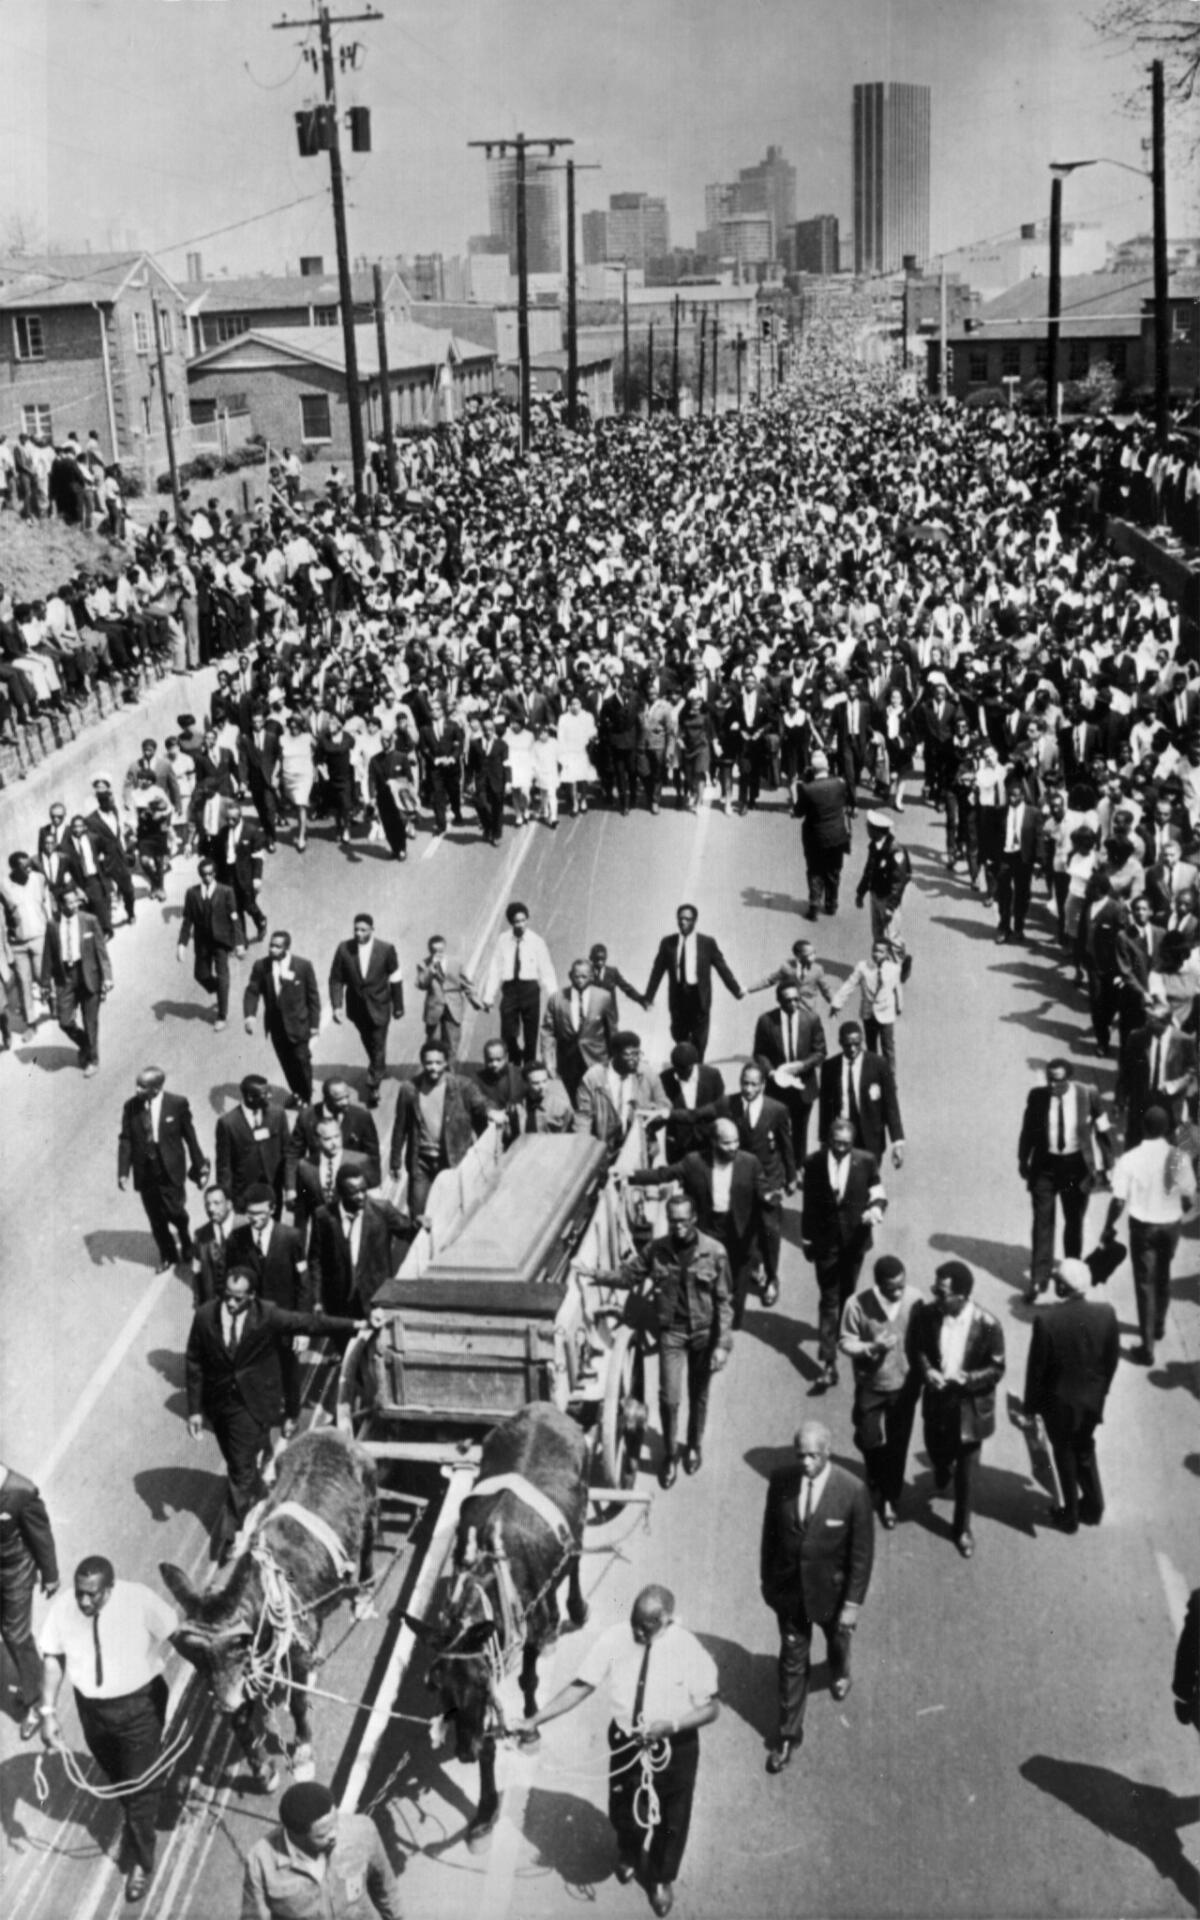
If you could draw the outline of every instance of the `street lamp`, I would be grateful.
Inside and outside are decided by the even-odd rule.
[[[1155,424],[1157,445],[1164,447],[1169,427],[1169,285],[1167,248],[1165,173],[1165,117],[1163,63],[1157,60],[1151,65],[1152,120],[1151,169],[1147,170],[1106,155],[1065,162],[1051,162],[1052,182],[1047,341],[1048,412],[1051,420],[1057,422],[1057,365],[1061,302],[1061,202],[1063,178],[1076,170],[1101,164],[1113,166],[1150,181],[1153,189],[1153,263],[1155,351]]]

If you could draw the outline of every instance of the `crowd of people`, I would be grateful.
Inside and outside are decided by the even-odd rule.
[[[892,1254],[862,1272],[887,1207],[883,1168],[905,1164],[897,1031],[913,963],[903,822],[909,780],[942,816],[947,881],[995,910],[998,942],[1047,941],[1059,954],[1063,997],[1086,990],[1097,1054],[1119,1048],[1116,1113],[1060,1060],[1031,1094],[1016,1156],[1033,1208],[1029,1301],[1059,1291],[1031,1356],[1024,1403],[1053,1445],[1066,1533],[1104,1511],[1093,1440],[1116,1363],[1113,1315],[1095,1298],[1081,1237],[1087,1193],[1112,1173],[1107,1247],[1127,1206],[1145,1362],[1166,1325],[1172,1255],[1194,1197],[1200,969],[1200,666],[1174,607],[1109,548],[1087,502],[1102,450],[1087,423],[1059,436],[1029,418],[905,404],[825,361],[820,384],[721,419],[607,422],[580,440],[544,421],[522,461],[511,414],[489,407],[403,452],[402,486],[362,510],[335,495],[307,505],[290,488],[241,521],[212,507],[145,530],[123,606],[98,602],[90,581],[31,623],[0,609],[10,689],[73,658],[89,673],[148,643],[187,664],[225,656],[208,713],[143,746],[120,780],[98,776],[90,813],[54,808],[36,847],[9,855],[0,963],[25,1032],[51,1013],[95,1074],[116,902],[133,921],[138,867],[153,898],[173,863],[189,875],[177,949],[226,1026],[234,961],[265,941],[243,984],[241,1018],[275,1050],[292,1115],[251,1072],[207,1151],[186,1102],[147,1067],[122,1114],[118,1176],[139,1192],[163,1266],[188,1261],[200,1312],[187,1360],[191,1431],[213,1425],[229,1475],[216,1549],[225,1558],[253,1502],[272,1427],[292,1431],[299,1413],[298,1338],[364,1323],[422,1219],[432,1182],[485,1132],[591,1132],[614,1156],[636,1113],[659,1145],[632,1187],[671,1185],[666,1230],[609,1280],[650,1300],[660,1348],[661,1487],[702,1469],[708,1394],[756,1290],[764,1311],[778,1300],[783,1203],[800,1191],[800,1233],[820,1295],[813,1391],[835,1393],[848,1359],[865,1487],[830,1462],[829,1428],[810,1420],[796,1436],[797,1465],[772,1481],[763,1535],[762,1593],[780,1621],[779,1720],[767,1767],[782,1772],[802,1738],[813,1625],[827,1629],[836,1699],[850,1689],[850,1642],[870,1582],[873,1524],[897,1525],[917,1407],[938,1486],[954,1489],[953,1543],[970,1559],[974,1476],[1005,1367],[1004,1335],[961,1259],[942,1262],[923,1301]],[[590,808],[754,811],[771,795],[798,816],[813,930],[761,978],[742,985],[691,903],[681,903],[644,983],[631,985],[606,947],[553,956],[518,899],[476,979],[458,954],[459,929],[433,935],[412,976],[425,1032],[417,1074],[400,1083],[387,1155],[374,1118],[407,977],[397,947],[364,909],[330,956],[305,954],[269,914],[272,857],[372,837],[403,861],[415,834],[464,828],[469,804],[486,842]],[[860,810],[868,843],[855,894],[870,915],[850,978],[833,991],[818,951]],[[716,981],[735,999],[770,991],[733,1091],[706,1057]],[[344,1076],[313,1086],[323,982],[334,1017],[354,1024],[365,1054],[361,1102]],[[671,1057],[651,1065],[620,1001],[647,1008],[666,987]],[[477,1068],[458,1059],[467,1009],[490,1021]],[[682,1842],[651,1880],[655,1912],[667,1912]],[[237,1321],[257,1310],[261,1322],[239,1380]],[[671,1624],[673,1595],[652,1588],[651,1633]],[[252,1910],[270,1914],[270,1874],[260,1862]],[[187,1179],[203,1190],[204,1227],[188,1222]],[[111,1741],[92,1750],[117,1778],[124,1761]],[[710,1720],[699,1676],[688,1730]],[[383,1192],[388,1177],[406,1185],[406,1213]],[[812,1528],[827,1501],[837,1544]]]

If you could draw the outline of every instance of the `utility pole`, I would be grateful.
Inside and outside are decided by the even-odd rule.
[[[698,407],[698,417],[703,418],[707,348],[707,308],[701,312],[699,366]]]
[[[1047,418],[1052,425],[1057,425],[1059,418],[1059,389],[1058,374],[1061,304],[1062,176],[1055,172],[1052,181],[1049,244],[1049,270],[1047,324]]]
[[[559,146],[571,146],[574,141],[565,137],[527,137],[519,131],[513,138],[469,141],[469,148],[482,148],[487,159],[497,156],[504,159],[510,146],[516,155],[516,226],[518,294],[518,401],[520,448],[523,455],[528,451],[531,434],[531,380],[528,313],[529,307],[526,192],[527,155],[530,149],[545,150],[551,159]]]
[[[360,512],[365,504],[365,445],[362,424],[353,299],[341,154],[332,27],[381,20],[384,16],[374,8],[352,15],[331,17],[327,0],[315,0],[316,16],[307,20],[282,19],[274,24],[274,30],[318,30],[325,104],[323,112],[320,143],[328,150],[338,272],[355,502]]]
[[[712,412],[715,418],[718,411],[718,354],[720,325],[719,316],[714,314],[712,333],[712,373],[711,377],[712,397]]]
[[[623,412],[627,415],[630,410],[630,337],[629,314],[628,262],[627,258],[623,262],[622,301],[623,399]]]
[[[577,277],[575,176],[578,171],[600,170],[599,163],[581,164],[568,157],[564,168],[567,184],[566,222],[567,229],[567,425],[572,431],[578,427],[578,356]],[[536,169],[539,174],[559,171],[558,167],[542,165]]]
[[[945,259],[943,255],[940,265],[939,314],[940,342],[939,365],[939,397],[944,402],[948,396],[948,342],[947,289]]]
[[[1160,450],[1165,447],[1169,431],[1170,415],[1169,288],[1167,248],[1164,69],[1162,60],[1154,60],[1151,67],[1152,123],[1153,261],[1155,328],[1155,421],[1156,441]]]
[[[178,524],[181,509],[181,498],[171,413],[171,398],[168,392],[163,337],[162,310],[157,299],[153,299],[152,306],[158,372],[164,425],[166,448],[175,516]]]
[[[742,408],[742,363],[745,346],[744,335],[739,327],[735,344],[735,372],[736,408],[740,412]]]
[[[393,491],[397,485],[396,456],[389,378],[382,272],[381,266],[377,261],[373,267],[373,289],[380,385],[383,435],[388,488]]]
[[[677,418],[679,413],[679,350],[680,300],[677,293],[674,300],[673,315],[672,365],[671,384],[671,406],[673,416]]]
[[[647,409],[648,417],[652,417],[654,406],[654,323],[652,318],[648,325],[647,370]]]

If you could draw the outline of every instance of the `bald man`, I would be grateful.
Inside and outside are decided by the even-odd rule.
[[[543,1707],[513,1729],[523,1735],[572,1710],[604,1683],[608,1688],[611,1708],[609,1814],[618,1842],[617,1878],[622,1884],[632,1881],[643,1859],[651,1910],[660,1917],[669,1914],[689,1829],[698,1765],[700,1728],[714,1722],[719,1714],[717,1669],[707,1650],[677,1621],[675,1595],[662,1585],[649,1585],[636,1596],[629,1620],[606,1630],[582,1659],[577,1675]],[[646,1834],[641,1786],[652,1778],[661,1818]]]
[[[137,1075],[135,1095],[124,1103],[118,1146],[118,1187],[124,1192],[132,1178],[134,1189],[139,1194],[155,1240],[159,1258],[157,1272],[166,1272],[180,1260],[190,1260],[193,1252],[186,1202],[187,1173],[201,1187],[209,1175],[209,1164],[200,1147],[189,1103],[185,1097],[165,1092],[165,1072],[157,1066],[147,1066]]]
[[[771,1473],[761,1538],[760,1581],[763,1599],[776,1615],[780,1632],[778,1671],[779,1733],[767,1756],[767,1772],[782,1772],[803,1740],[813,1627],[820,1625],[825,1633],[835,1702],[844,1700],[851,1689],[850,1657],[852,1638],[869,1585],[873,1561],[874,1527],[871,1501],[865,1486],[830,1460],[831,1433],[822,1422],[806,1421],[794,1437],[795,1461]]]

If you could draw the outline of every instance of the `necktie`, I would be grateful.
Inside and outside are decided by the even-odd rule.
[[[790,1011],[785,1014],[785,1061],[790,1062],[795,1061],[796,1055],[794,1027],[794,1015]]]
[[[679,966],[679,977],[681,986],[688,984],[688,944],[687,937],[683,936],[680,943]]]
[[[582,1023],[582,996],[577,990],[572,993],[571,1016],[573,1030],[578,1034]]]
[[[1162,1038],[1155,1038],[1152,1049],[1152,1061],[1150,1079],[1150,1085],[1152,1089],[1158,1089],[1161,1085],[1162,1055]]]
[[[257,1254],[260,1259],[264,1256],[265,1228],[256,1228],[254,1231],[254,1236]]]
[[[853,1124],[857,1131],[859,1119],[858,1105],[856,1093],[854,1073],[854,1064],[847,1060],[846,1073],[846,1083],[844,1104],[846,1116]]]
[[[95,1663],[95,1684],[97,1688],[101,1687],[104,1683],[103,1659],[99,1631],[99,1613],[95,1612],[92,1616]]]
[[[811,1517],[812,1499],[812,1482],[806,1476],[803,1482],[801,1496],[799,1517],[800,1529],[802,1533],[806,1531]]]
[[[632,1720],[633,1729],[637,1728],[642,1720],[647,1681],[649,1661],[653,1642],[647,1642],[644,1650],[635,1691]]]
[[[521,943],[519,937],[514,937],[514,946],[513,979],[518,980],[522,979],[521,952]]]
[[[1065,1115],[1064,1110],[1065,1103],[1063,1098],[1056,1098],[1057,1117],[1057,1150],[1064,1153],[1066,1145]]]
[[[332,1157],[326,1157],[324,1164],[323,1192],[327,1203],[331,1202],[335,1191],[336,1169],[336,1159]]]

